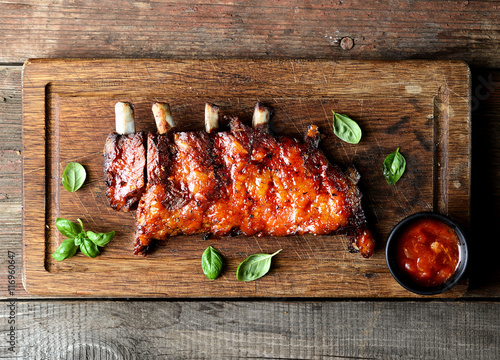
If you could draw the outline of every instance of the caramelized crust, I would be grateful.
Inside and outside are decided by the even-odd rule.
[[[104,150],[104,169],[106,189],[106,196],[108,197],[111,207],[116,210],[130,211],[135,209],[145,189],[145,176],[144,171],[146,163],[146,154],[144,144],[145,135],[142,131],[131,135],[120,135],[116,133],[110,133],[107,139]]]
[[[221,236],[235,234],[262,236],[283,236],[299,234],[311,234],[318,235],[336,233],[348,234],[350,240],[349,247],[351,251],[360,251],[365,258],[371,256],[374,250],[374,240],[368,229],[361,205],[361,195],[356,185],[359,176],[355,170],[350,170],[346,176],[336,165],[330,164],[318,148],[319,134],[317,127],[311,125],[304,142],[286,137],[275,137],[262,130],[255,130],[244,125],[237,119],[232,119],[229,131],[209,134],[202,132],[180,132],[172,134],[148,135],[147,189],[140,200],[136,215],[137,225],[134,253],[147,253],[154,239],[162,239],[181,234],[211,233]]]

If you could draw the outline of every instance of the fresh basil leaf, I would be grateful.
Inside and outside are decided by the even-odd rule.
[[[62,175],[62,183],[64,187],[67,191],[74,192],[81,188],[86,178],[86,172],[84,167],[80,164],[76,162],[71,162],[67,164]]]
[[[82,241],[85,237],[85,234],[83,233],[81,233],[77,235],[74,239],[74,243],[76,246],[80,246],[82,242]]]
[[[83,229],[82,225],[77,224],[65,219],[61,218],[57,218],[56,221],[56,226],[60,233],[66,237],[69,238],[73,238],[75,237],[83,231]]]
[[[362,134],[361,128],[359,126],[356,122],[345,115],[336,113],[332,109],[333,117],[333,124],[334,134],[342,140],[348,143],[353,144],[357,144],[361,140]]]
[[[78,248],[79,247],[74,244],[74,239],[69,238],[64,240],[52,255],[53,258],[58,261],[61,261],[67,258],[70,258],[75,255],[76,252]]]
[[[236,272],[236,276],[238,281],[252,281],[258,279],[267,274],[270,269],[271,263],[271,259],[282,250],[281,249],[272,254],[255,254],[248,257],[241,263],[239,265]]]
[[[389,185],[393,185],[400,179],[404,172],[406,167],[406,161],[403,155],[399,151],[399,146],[396,151],[388,155],[385,159],[383,165],[383,174],[386,180]]]
[[[103,247],[107,244],[113,239],[115,235],[115,231],[113,231],[106,233],[95,233],[91,231],[87,231],[87,235],[88,239],[98,246]]]
[[[202,255],[202,269],[206,277],[211,280],[215,280],[220,274],[222,269],[223,263],[223,258],[220,252],[216,249],[211,246],[209,246]]]
[[[80,249],[83,254],[92,258],[95,258],[100,252],[98,249],[97,245],[87,238],[83,238],[80,247]]]

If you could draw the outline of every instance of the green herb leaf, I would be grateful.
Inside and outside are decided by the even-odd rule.
[[[272,254],[256,254],[252,255],[247,258],[241,263],[239,265],[236,272],[236,276],[238,281],[252,281],[258,279],[267,274],[270,269],[271,263],[271,259],[281,251],[281,249]]]
[[[86,172],[83,166],[76,162],[71,162],[67,164],[67,165],[63,173],[62,178],[62,183],[64,187],[67,191],[74,192],[81,188],[86,178]]]
[[[79,247],[83,254],[93,258],[100,254],[98,246],[104,247],[115,235],[114,231],[107,233],[95,233],[91,231],[84,232],[82,220],[78,219],[79,224],[77,224],[65,219],[57,218],[56,222],[56,226],[61,233],[61,234],[69,238],[61,242],[61,245],[52,255],[56,260],[61,261],[74,255]]]
[[[210,246],[202,253],[202,269],[206,277],[211,280],[215,280],[220,274],[222,269],[223,263],[223,258],[220,252],[216,249]]]
[[[88,239],[98,246],[103,247],[107,244],[113,239],[115,235],[115,231],[113,231],[106,233],[95,233],[91,231],[87,231],[87,235]]]
[[[83,231],[83,227],[81,225],[77,224],[65,219],[61,218],[57,218],[56,221],[56,226],[60,233],[66,237],[69,238],[74,238]]]
[[[92,241],[85,237],[85,238],[82,239],[82,242],[80,246],[80,249],[83,254],[92,258],[95,258],[100,252],[96,244],[95,245]]]
[[[342,140],[348,143],[353,144],[357,144],[361,140],[362,134],[361,128],[359,126],[356,122],[345,115],[336,113],[332,109],[333,117],[333,124],[334,134]]]
[[[383,174],[386,180],[389,185],[393,185],[400,179],[404,172],[406,167],[406,161],[403,155],[399,151],[399,146],[396,151],[388,155],[385,159],[383,165]]]
[[[79,247],[74,244],[74,239],[69,238],[64,240],[52,255],[53,258],[58,261],[61,261],[67,258],[70,258],[75,255],[76,252],[78,248]]]

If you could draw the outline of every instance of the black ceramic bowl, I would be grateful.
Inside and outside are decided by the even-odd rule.
[[[411,215],[404,219],[396,225],[389,235],[386,245],[386,259],[387,265],[392,275],[399,284],[406,289],[417,294],[424,295],[432,295],[442,293],[450,289],[457,284],[460,279],[465,272],[468,261],[468,251],[466,239],[464,232],[457,223],[448,217],[438,213],[428,212],[422,212]],[[413,222],[422,219],[435,219],[451,227],[455,232],[459,241],[459,259],[455,273],[444,283],[436,286],[428,287],[416,284],[405,274],[401,271],[397,263],[396,255],[397,243],[404,230]]]

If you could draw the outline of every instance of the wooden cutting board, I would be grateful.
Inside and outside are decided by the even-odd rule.
[[[448,214],[468,229],[470,197],[470,73],[466,63],[453,61],[279,61],[221,60],[189,61],[152,60],[55,60],[27,60],[23,76],[24,284],[29,293],[52,296],[243,298],[252,297],[320,297],[385,298],[418,297],[399,286],[389,273],[384,256],[385,239],[393,226],[412,213],[432,210]],[[233,237],[204,239],[202,235],[176,237],[160,243],[156,251],[148,257],[132,256],[133,213],[115,212],[108,206],[102,174],[102,150],[107,134],[114,130],[114,103],[127,100],[136,106],[136,130],[154,131],[151,109],[152,101],[169,102],[180,130],[202,130],[204,102],[213,102],[221,107],[222,114],[238,116],[250,124],[254,102],[261,101],[273,107],[272,129],[275,134],[302,137],[309,123],[317,124],[325,137],[319,146],[329,159],[344,168],[353,162],[360,172],[365,211],[378,241],[374,256],[368,259],[347,251],[347,239],[343,236],[295,236],[280,238]],[[97,258],[91,259],[80,254],[61,262],[54,261],[51,255],[63,239],[55,227],[56,217],[82,219],[86,229],[99,232],[116,231],[116,237]],[[254,282],[238,282],[235,277],[236,266],[250,254],[273,251],[284,249],[274,258],[271,273]],[[363,131],[362,141],[356,145],[347,144],[333,135],[331,110],[347,114],[359,123]],[[210,244],[220,250],[227,262],[221,277],[214,281],[207,280],[201,270],[201,254]],[[389,186],[382,175],[383,158],[398,148],[407,159],[407,170],[397,185]],[[61,173],[71,160],[84,164],[88,174],[84,188],[70,194],[61,186]],[[459,297],[467,290],[467,279],[457,286],[439,297]]]

